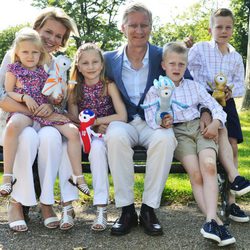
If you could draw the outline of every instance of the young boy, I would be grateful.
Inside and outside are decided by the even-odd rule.
[[[232,91],[228,86],[225,90],[226,98],[226,105],[223,110],[227,113],[227,128],[221,129],[219,132],[219,152],[218,156],[220,161],[227,171],[229,176],[229,180],[231,184],[231,194],[229,197],[229,209],[230,213],[229,217],[236,222],[249,222],[249,217],[235,203],[235,195],[242,195],[250,191],[250,182],[243,177],[238,176],[238,150],[237,143],[241,143],[243,139],[240,123],[233,97],[239,97],[243,96],[245,90],[244,83],[244,67],[241,55],[228,43],[233,33],[234,18],[232,13],[230,10],[222,8],[217,10],[211,15],[209,32],[212,36],[212,40],[208,42],[201,42],[196,44],[190,49],[188,59],[188,67],[195,81],[199,82],[201,84],[211,93],[211,89],[208,83],[214,84],[214,77],[220,73],[224,74],[227,78],[227,86],[234,84]]]
[[[235,239],[217,216],[217,207],[218,189],[217,178],[216,157],[218,148],[214,140],[204,138],[200,131],[199,122],[200,113],[197,105],[202,105],[210,109],[214,120],[205,129],[215,136],[218,134],[219,127],[222,127],[226,121],[226,114],[218,103],[207,93],[206,89],[196,82],[184,79],[183,77],[187,64],[187,56],[188,52],[184,45],[177,43],[169,43],[164,46],[163,51],[163,55],[162,66],[165,71],[167,76],[174,82],[175,87],[172,94],[172,101],[177,101],[187,104],[188,108],[183,108],[172,102],[173,120],[173,127],[178,143],[175,153],[175,157],[182,163],[190,178],[194,196],[199,207],[206,217],[206,221],[201,229],[202,235],[206,238],[217,242],[219,246],[223,246],[235,243]],[[156,111],[155,105],[145,109],[145,118],[151,128],[160,128],[152,118]],[[153,85],[150,89],[145,99],[145,103],[154,101],[159,97],[156,89]],[[164,118],[160,127],[169,127]]]

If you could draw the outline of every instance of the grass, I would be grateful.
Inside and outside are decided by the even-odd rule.
[[[170,204],[175,203],[182,204],[186,204],[194,200],[192,193],[191,186],[187,175],[183,174],[170,174],[165,186],[162,197],[162,204]],[[239,144],[239,155],[238,159],[239,163],[239,173],[249,179],[250,179],[250,146],[250,110],[246,111],[239,112],[242,127],[244,138],[244,142],[241,144]],[[144,174],[135,174],[135,202],[141,202],[142,195],[144,182]],[[91,174],[85,174],[85,179],[92,191],[91,197],[80,195],[80,203],[92,204],[93,195],[93,191],[91,183]],[[112,180],[110,175],[110,199],[112,203],[114,200],[114,192]],[[59,190],[58,179],[55,185],[55,192],[56,200],[60,201],[60,192]],[[243,201],[244,202],[250,202],[250,194],[248,194],[243,197],[237,198],[237,202]],[[2,178],[2,172],[0,177]]]

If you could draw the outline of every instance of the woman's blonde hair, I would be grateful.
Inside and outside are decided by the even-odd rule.
[[[100,80],[103,84],[103,93],[104,95],[106,85],[109,81],[105,78],[105,67],[103,53],[102,51],[96,44],[92,43],[86,43],[81,45],[78,49],[76,53],[75,58],[70,71],[70,80],[73,84],[74,81],[77,85],[73,85],[73,91],[71,88],[70,91],[73,95],[73,99],[77,102],[81,100],[82,96],[81,95],[81,84],[84,84],[84,79],[83,75],[79,72],[78,68],[78,64],[83,52],[91,50],[95,50],[99,55],[103,66],[100,75]]]
[[[11,51],[11,62],[13,63],[21,60],[19,58],[17,55],[17,52],[20,47],[20,43],[27,41],[32,42],[41,53],[38,65],[43,65],[49,61],[49,56],[45,49],[44,49],[42,41],[37,31],[33,30],[32,28],[26,27],[24,28],[23,28],[17,32],[16,37],[13,43]]]
[[[39,16],[36,19],[33,25],[33,29],[38,30],[42,28],[48,19],[49,20],[54,20],[62,24],[66,29],[66,33],[64,34],[62,42],[61,47],[66,47],[71,32],[78,36],[78,32],[77,27],[75,23],[61,8],[53,7],[49,7],[44,9],[43,9]]]

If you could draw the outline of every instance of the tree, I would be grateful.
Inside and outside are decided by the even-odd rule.
[[[234,37],[234,41],[236,49],[243,57],[244,61],[246,61],[246,76],[245,80],[246,86],[246,93],[244,97],[241,109],[250,109],[250,73],[249,69],[250,65],[250,34],[249,36],[250,30],[250,16],[249,18],[250,10],[250,0],[232,0],[231,3],[232,8],[235,16],[235,24],[234,31],[235,35]]]
[[[95,42],[99,45],[101,49],[105,50],[109,50],[113,49],[117,47],[121,44],[122,39],[122,35],[117,27],[117,23],[115,19],[118,9],[121,5],[125,3],[125,0],[60,0],[33,0],[33,6],[43,8],[49,6],[56,6],[62,8],[70,17],[74,19],[77,25],[80,34],[80,38],[74,37],[77,47],[79,47],[82,42]]]
[[[10,49],[11,44],[12,44],[15,37],[16,32],[17,32],[22,28],[28,25],[17,25],[19,26],[11,27],[0,32],[0,63],[3,59],[4,55],[5,55],[7,50]]]
[[[249,10],[250,0],[231,0],[231,4],[232,10],[234,14],[235,20],[234,29],[234,33],[232,41],[233,46],[235,47],[238,52],[242,55],[244,62],[246,62],[247,52],[248,30]]]
[[[193,5],[189,8],[183,14],[177,15],[171,23],[168,23],[161,27],[155,26],[153,31],[152,42],[158,45],[163,45],[167,42],[174,41],[183,41],[186,36],[192,35],[196,42],[206,40],[210,40],[210,36],[208,32],[209,22],[209,14],[210,14],[206,8],[204,9],[202,2]]]
[[[245,94],[241,109],[250,109],[250,17],[249,15],[248,28],[248,43],[247,54],[246,71],[246,76],[245,80],[246,84],[246,94]]]

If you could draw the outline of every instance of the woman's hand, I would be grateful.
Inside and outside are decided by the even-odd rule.
[[[52,105],[50,104],[43,104],[41,105],[35,110],[34,115],[42,117],[47,117],[51,115],[54,111],[54,109]]]
[[[71,120],[65,116],[66,115],[56,113],[52,113],[52,114],[46,117],[46,121],[47,120],[54,122],[63,122],[63,123],[67,122],[71,122]]]

